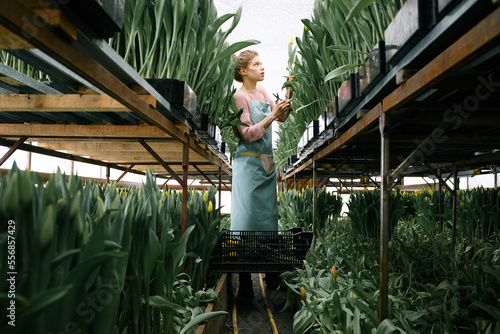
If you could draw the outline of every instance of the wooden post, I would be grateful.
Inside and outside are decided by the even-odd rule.
[[[183,153],[182,166],[183,170],[182,187],[182,202],[181,225],[181,235],[183,235],[186,230],[187,224],[187,211],[188,189],[188,180],[189,158],[189,143],[190,139],[189,136],[186,136],[186,142],[183,146]]]
[[[110,182],[110,169],[111,169],[109,165],[106,168],[106,183],[109,184]]]
[[[387,121],[388,115],[382,112],[379,120],[380,124],[381,144],[381,174],[380,227],[380,286],[379,309],[379,321],[380,323],[388,317],[388,271],[389,239],[389,201],[390,191],[389,186],[391,183],[389,171],[389,130],[387,126],[388,120]]]
[[[0,160],[0,166],[19,148],[27,139],[27,137],[21,137],[5,154]]]

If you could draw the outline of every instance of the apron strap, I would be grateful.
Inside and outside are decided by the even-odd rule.
[[[243,84],[242,89],[245,93],[247,96],[248,100],[250,100],[250,98],[248,93],[244,85]],[[267,100],[265,96],[263,95],[261,91],[257,89],[257,90],[266,101],[267,104]]]

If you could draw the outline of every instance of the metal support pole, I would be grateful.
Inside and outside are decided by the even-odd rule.
[[[317,166],[316,160],[313,160],[313,235],[316,240],[317,232],[317,226],[316,222],[317,210]]]
[[[218,203],[217,207],[221,207],[222,205],[221,201],[222,187],[222,168],[220,167],[219,166],[218,171],[219,184],[218,189]],[[218,213],[218,216],[222,215],[221,214],[220,210]]]
[[[182,202],[181,225],[181,235],[183,235],[186,230],[187,226],[187,212],[188,190],[188,183],[187,185],[188,180],[189,158],[189,145],[190,137],[186,136],[187,142],[183,146],[183,153],[182,166],[183,170],[182,187]]]
[[[452,248],[454,253],[456,241],[456,220],[457,200],[457,195],[459,187],[458,175],[458,171],[455,165],[454,172],[454,187],[453,191],[452,208]]]
[[[380,323],[388,317],[388,267],[389,245],[389,200],[390,192],[389,185],[393,182],[390,180],[389,167],[389,133],[387,115],[382,112],[379,120],[380,124],[381,142],[381,181],[380,234],[380,286],[379,309],[379,321]]]
[[[440,230],[442,233],[443,229],[443,218],[442,214],[443,212],[442,193],[442,177],[441,168],[438,168],[439,181],[438,186],[439,184],[438,188],[439,194],[438,192],[439,208],[439,212]]]

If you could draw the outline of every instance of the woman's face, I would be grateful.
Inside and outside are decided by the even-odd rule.
[[[249,64],[248,68],[244,69],[242,73],[245,76],[250,80],[256,82],[264,80],[265,72],[264,67],[259,57],[260,56],[257,56],[253,57]]]

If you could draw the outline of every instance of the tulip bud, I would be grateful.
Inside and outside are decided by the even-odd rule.
[[[332,266],[331,273],[333,278],[336,279],[337,277],[337,271],[335,267],[336,266]]]
[[[203,196],[203,201],[206,203],[208,199],[208,194],[205,190]]]
[[[212,201],[209,201],[208,208],[208,213],[211,213],[213,210],[213,206]]]
[[[301,295],[302,299],[305,299],[306,297],[306,292],[303,286],[301,288]]]
[[[293,37],[291,37],[289,43],[291,45],[293,45]]]
[[[54,233],[55,219],[53,204],[49,204],[45,209],[41,215],[40,226],[40,244],[41,248],[45,248],[45,247],[52,239]]]

